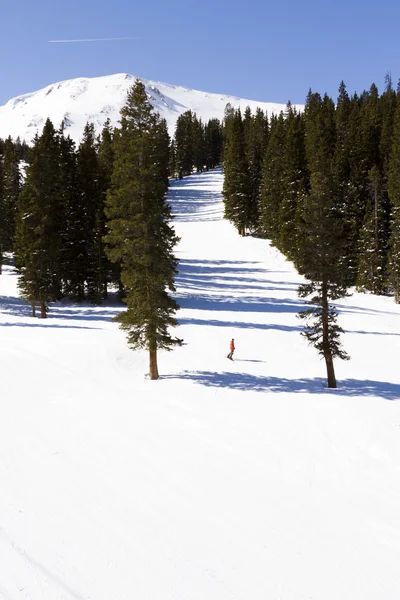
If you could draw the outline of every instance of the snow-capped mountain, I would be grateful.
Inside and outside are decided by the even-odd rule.
[[[125,103],[127,92],[137,77],[127,74],[117,74],[94,78],[81,78],[68,80],[50,85],[38,91],[13,98],[0,108],[0,139],[11,135],[14,139],[18,136],[29,143],[37,133],[41,131],[48,116],[57,128],[64,119],[67,132],[76,141],[80,140],[86,121],[94,123],[96,130],[100,131],[106,119],[110,118],[112,125],[117,125],[121,108]],[[205,121],[214,118],[222,119],[227,102],[244,110],[248,105],[253,111],[258,107],[270,114],[279,112],[285,108],[285,104],[253,101],[232,96],[198,91],[187,88],[149,80],[141,79],[145,85],[151,102],[168,124],[170,135],[174,132],[176,121],[180,114],[190,109]]]

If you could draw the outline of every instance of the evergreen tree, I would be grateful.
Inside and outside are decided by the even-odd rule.
[[[173,140],[172,139],[170,147],[169,162],[169,176],[173,179],[177,178],[177,173],[176,156],[175,141]]]
[[[18,196],[19,196],[21,184],[21,178],[19,168],[19,160],[15,145],[9,136],[0,146],[0,273],[1,275],[4,252],[9,252],[13,250],[15,234],[15,222]]]
[[[195,115],[189,110],[180,115],[177,120],[175,134],[176,165],[179,178],[192,174],[195,159],[194,134],[194,123]]]
[[[293,106],[289,103],[287,109],[285,123],[285,142],[283,147],[284,153],[282,161],[282,197],[277,220],[279,226],[276,243],[280,250],[291,260],[295,260],[299,243],[298,236],[298,221],[305,197],[309,189],[309,176],[306,162],[305,145],[304,119]]]
[[[337,313],[334,306],[330,303],[346,294],[343,254],[344,247],[343,226],[338,208],[335,204],[336,195],[335,176],[333,166],[333,154],[335,146],[335,134],[334,103],[325,95],[324,99],[310,91],[305,110],[306,152],[310,174],[310,191],[305,199],[301,217],[303,222],[300,227],[299,246],[295,263],[300,271],[310,282],[299,287],[299,297],[311,297],[309,301],[312,307],[299,313],[300,317],[307,320],[308,324],[303,334],[325,359],[329,388],[336,388],[336,383],[333,360],[336,357],[344,359],[348,358],[340,344],[341,329],[337,324]]]
[[[171,210],[165,199],[168,183],[168,141],[166,124],[154,111],[147,97],[144,85],[137,79],[128,96],[127,102],[121,113],[121,126],[116,132],[114,140],[115,159],[111,187],[107,195],[106,213],[108,218],[106,241],[108,245],[108,255],[113,262],[120,262],[122,281],[127,292],[126,301],[128,309],[116,318],[128,333],[128,343],[133,348],[145,348],[149,351],[150,379],[158,379],[157,352],[158,348],[170,349],[181,341],[170,336],[168,328],[177,324],[174,314],[179,305],[167,293],[175,290],[174,284],[177,262],[172,252],[178,240],[170,224]]]
[[[84,224],[84,212],[81,202],[78,184],[77,159],[75,143],[69,136],[65,137],[63,126],[60,131],[59,140],[60,170],[59,175],[59,191],[60,207],[62,207],[62,216],[60,213],[60,222],[62,223],[61,240],[60,273],[64,295],[74,298],[82,299],[84,294],[85,270],[81,267],[84,262],[85,231]]]
[[[107,191],[110,190],[115,158],[113,139],[113,131],[111,127],[110,119],[107,119],[102,130],[98,146],[98,158],[100,170],[100,177],[102,198],[101,207],[99,205],[99,213],[100,227],[98,231],[98,235],[103,238],[107,234],[105,212]],[[106,254],[104,244],[99,244],[98,248],[102,250],[100,257],[100,271],[103,275],[103,299],[107,294],[107,280],[113,286],[117,288],[119,297],[122,298],[123,294],[123,288],[121,280],[121,269],[119,263],[111,263]]]
[[[103,239],[105,233],[104,190],[93,124],[87,124],[84,129],[83,138],[78,150],[77,164],[78,168],[78,179],[81,199],[80,200],[83,209],[82,274],[86,282],[88,297],[92,302],[97,303],[107,296],[107,274],[105,250]]]
[[[281,223],[280,218],[281,207],[285,194],[284,176],[285,160],[285,123],[282,111],[279,116],[272,115],[270,122],[270,127],[268,144],[263,164],[263,172],[260,197],[260,224],[264,235],[270,239],[274,244],[278,244]]]
[[[263,162],[265,151],[265,118],[262,110],[258,108],[255,115],[251,119],[249,135],[247,145],[248,143],[247,157],[249,168],[249,182],[251,193],[249,209],[249,226],[252,231],[257,231],[260,224],[260,200],[263,166]]]
[[[224,170],[225,174],[223,187],[223,191],[225,210],[225,218],[231,221],[237,229],[240,235],[245,235],[246,229],[250,227],[251,223],[250,219],[251,215],[250,205],[251,199],[249,174],[248,165],[246,157],[243,124],[239,108],[235,113],[226,144],[226,148],[224,154]]]
[[[388,200],[385,191],[383,180],[379,169],[376,165],[369,171],[369,183],[368,188],[369,198],[363,225],[360,234],[358,259],[357,288],[361,290],[367,290],[377,294],[382,294],[386,292],[387,261],[389,242],[389,217]]]
[[[197,172],[203,172],[205,163],[205,148],[204,131],[204,127],[202,121],[198,119],[194,116],[192,127],[193,145],[193,152],[194,166]]]
[[[400,91],[398,91],[397,105],[394,117],[394,125],[392,145],[388,170],[388,190],[391,203],[391,233],[389,263],[389,281],[394,293],[396,303],[400,303],[400,97]]]
[[[36,302],[40,303],[41,318],[47,318],[47,302],[61,297],[60,282],[61,242],[61,227],[60,216],[61,212],[59,178],[59,141],[51,121],[47,119],[41,136],[35,138],[34,146],[29,153],[29,162],[26,173],[26,181],[19,198],[16,243],[16,265],[20,274],[19,286],[23,295],[32,303],[33,310]]]
[[[222,135],[222,125],[218,119],[210,119],[205,127],[204,136],[204,140],[205,166],[207,170],[214,168],[221,163],[222,157],[223,138]]]

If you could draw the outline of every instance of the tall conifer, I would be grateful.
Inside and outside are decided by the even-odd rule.
[[[309,302],[313,307],[299,313],[300,317],[309,321],[303,334],[325,359],[329,389],[337,387],[333,361],[335,357],[346,359],[348,355],[341,349],[340,338],[341,329],[337,324],[337,313],[331,302],[347,294],[344,279],[345,267],[343,257],[344,246],[343,229],[340,212],[335,204],[336,197],[333,164],[333,155],[335,144],[334,104],[326,95],[322,100],[320,95],[309,92],[305,113],[306,141],[306,151],[310,176],[310,190],[304,202],[299,250],[295,263],[300,271],[310,282],[299,287],[299,297],[310,297]]]
[[[60,281],[61,245],[62,209],[60,203],[59,164],[59,141],[51,121],[47,119],[41,137],[36,137],[33,148],[29,151],[29,163],[26,173],[26,180],[19,199],[16,244],[16,262],[20,275],[19,286],[23,294],[34,306],[37,301],[40,305],[41,317],[47,318],[47,303],[51,300],[55,300],[61,297]]]
[[[178,325],[174,315],[179,306],[168,293],[175,290],[174,284],[177,262],[173,254],[173,249],[178,240],[170,224],[171,210],[165,199],[168,183],[168,142],[165,123],[154,111],[147,97],[144,85],[138,79],[128,94],[127,103],[121,111],[121,125],[114,138],[115,159],[111,187],[107,195],[108,234],[106,238],[109,256],[112,261],[121,263],[121,276],[126,292],[127,310],[116,317],[128,334],[128,343],[133,348],[146,348],[149,352],[149,365],[150,379],[158,379],[157,350],[161,348],[169,350],[181,341],[170,336],[169,327]]]

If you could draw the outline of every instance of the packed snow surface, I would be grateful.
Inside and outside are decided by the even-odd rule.
[[[120,110],[126,102],[127,93],[137,78],[126,73],[94,78],[81,78],[64,81],[50,85],[38,91],[13,98],[0,108],[0,138],[5,138],[10,135],[15,139],[19,136],[21,140],[32,141],[36,134],[41,132],[48,116],[57,128],[64,121],[65,130],[77,143],[81,139],[84,127],[87,122],[93,123],[99,134],[108,117],[113,126],[117,126],[120,118]],[[168,124],[170,135],[174,134],[176,122],[180,114],[190,109],[205,122],[212,118],[223,119],[226,103],[243,110],[249,105],[253,112],[259,107],[270,115],[285,109],[285,105],[275,103],[253,101],[225,95],[204,92],[187,88],[149,80],[141,79],[145,86],[151,103]]]
[[[31,318],[29,307],[17,296],[17,277],[10,265],[0,277],[1,373],[0,466],[0,600],[398,600],[400,596],[400,308],[389,298],[355,294],[339,304],[345,346],[353,360],[336,364],[339,389],[326,389],[324,364],[302,338],[296,312],[304,306],[295,293],[301,279],[288,261],[264,240],[239,237],[232,226],[222,218],[221,172],[215,171],[172,183],[170,194],[180,246],[177,297],[181,305],[178,334],[185,344],[171,353],[159,352],[160,380],[148,381],[148,353],[129,351],[124,334],[111,319],[121,308],[114,304],[99,307],[61,303],[51,306],[50,319]],[[233,363],[226,358],[232,336],[237,347]]]

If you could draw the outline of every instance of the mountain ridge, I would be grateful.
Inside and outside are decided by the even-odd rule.
[[[42,131],[46,118],[50,118],[57,128],[64,120],[66,132],[78,143],[81,139],[84,126],[88,121],[93,123],[98,134],[101,130],[108,117],[113,127],[118,124],[121,109],[125,102],[128,90],[137,78],[144,83],[150,100],[154,107],[167,122],[170,135],[173,135],[176,122],[180,114],[190,109],[205,122],[214,117],[222,120],[226,104],[230,103],[236,108],[245,109],[248,105],[254,112],[258,106],[270,115],[285,109],[286,104],[251,100],[229,95],[202,91],[189,88],[137,77],[126,72],[91,78],[83,77],[57,82],[35,91],[12,98],[0,107],[0,138],[12,137],[31,142],[36,134]],[[301,111],[304,105],[295,105]]]

